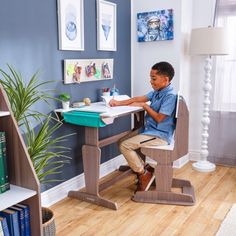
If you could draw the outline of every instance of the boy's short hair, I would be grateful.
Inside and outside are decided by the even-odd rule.
[[[160,62],[155,64],[154,64],[151,69],[153,70],[157,70],[157,72],[159,75],[163,75],[168,77],[170,82],[174,76],[175,72],[173,67],[170,63],[166,62]]]

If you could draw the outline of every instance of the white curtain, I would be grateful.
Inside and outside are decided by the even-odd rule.
[[[236,0],[220,0],[217,1],[215,26],[226,26],[228,29],[229,34],[228,34],[230,53],[228,56],[222,56],[216,57],[215,72],[215,78],[213,90],[214,101],[213,106],[213,110],[219,111],[232,112],[236,112],[236,42]]]
[[[215,70],[215,75],[213,79],[213,108],[210,115],[211,120],[209,128],[209,160],[216,163],[225,165],[236,166],[236,116],[236,42],[236,0],[217,0],[216,4],[215,26],[227,26],[229,30],[229,39],[230,55],[226,56],[220,56],[216,57],[214,66]]]

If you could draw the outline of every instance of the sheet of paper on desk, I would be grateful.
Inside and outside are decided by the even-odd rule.
[[[104,102],[95,102],[97,103],[92,103],[90,104],[92,105],[79,108],[74,109],[80,111],[92,112],[105,113],[109,111],[109,108],[106,106],[105,106]]]
[[[109,104],[110,100],[114,98],[115,100],[120,101],[125,100],[131,98],[127,95],[115,95],[114,97],[112,96],[101,96],[106,105],[109,106]]]
[[[129,106],[118,106],[114,107],[109,107],[107,112],[101,114],[101,117],[114,117],[122,115],[122,114],[133,113],[133,112],[142,110],[142,108],[141,107]]]

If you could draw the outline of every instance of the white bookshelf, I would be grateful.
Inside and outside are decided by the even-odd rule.
[[[33,190],[31,190],[17,186],[13,185],[10,185],[10,190],[7,191],[1,194],[0,195],[0,211],[9,207],[13,205],[23,201],[37,194],[37,192]]]

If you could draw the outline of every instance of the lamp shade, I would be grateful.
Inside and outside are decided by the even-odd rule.
[[[201,55],[225,55],[229,54],[229,51],[227,37],[227,31],[225,28],[221,27],[207,27],[205,28],[200,28],[192,29],[190,43],[190,54]]]

